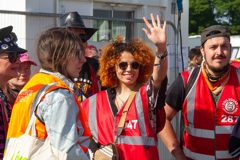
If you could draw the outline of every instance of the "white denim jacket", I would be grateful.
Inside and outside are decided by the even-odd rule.
[[[77,103],[72,92],[69,91],[69,90],[61,88],[47,93],[43,101],[39,105],[37,114],[39,117],[45,124],[48,136],[49,136],[51,143],[55,148],[68,154],[68,160],[87,160],[89,159],[88,155],[84,153],[83,149],[79,146],[78,141],[84,146],[88,146],[90,141],[88,137],[82,136],[84,129],[79,118],[79,108]],[[51,72],[41,69],[40,72],[50,74],[55,76],[61,79],[67,86],[75,91],[77,88],[72,81],[69,80],[64,76],[57,72]],[[79,128],[79,132],[77,131],[77,127]]]

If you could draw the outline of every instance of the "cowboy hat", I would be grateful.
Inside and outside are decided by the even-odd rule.
[[[84,29],[84,31],[85,31],[87,35],[87,39],[89,40],[92,36],[98,29],[92,28],[86,28],[83,21],[81,17],[78,13],[79,12],[70,12],[63,14],[60,18],[60,26],[62,27],[77,28]]]

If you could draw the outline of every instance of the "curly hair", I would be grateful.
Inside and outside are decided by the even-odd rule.
[[[139,72],[142,75],[138,77],[137,82],[142,83],[146,83],[152,75],[155,56],[154,54],[154,50],[145,42],[143,42],[143,40],[139,38],[138,39],[134,39],[128,42],[123,42],[123,37],[118,36],[114,39],[110,40],[110,43],[101,48],[101,56],[99,60],[100,66],[98,73],[98,76],[99,74],[102,85],[102,86],[111,87],[118,85],[119,81],[116,75],[115,65],[119,63],[120,61],[121,54],[125,51],[130,52],[134,57],[139,64],[140,64]]]

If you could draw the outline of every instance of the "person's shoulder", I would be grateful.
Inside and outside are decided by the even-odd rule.
[[[104,96],[108,95],[108,97],[111,97],[115,95],[116,93],[115,87],[109,87],[105,90],[101,91],[95,94],[99,96],[98,97]],[[90,98],[93,96],[89,97]]]
[[[87,61],[91,63],[99,63],[97,59],[89,57],[86,57]]]
[[[98,60],[94,58],[86,57],[87,61],[93,68],[95,72],[97,72],[99,68],[99,61]]]
[[[173,94],[174,96],[172,97],[176,96],[180,96],[179,92],[180,93],[182,93],[185,88],[184,81],[181,75],[178,75],[177,77],[171,84],[167,90],[167,98],[168,96]]]
[[[99,65],[99,61],[97,59],[89,57],[86,57],[87,60],[92,66]]]
[[[188,65],[188,70],[190,70],[195,67],[197,66],[197,64],[190,62]]]
[[[74,99],[74,95],[73,95],[74,93],[66,88],[61,88],[60,86],[60,88],[53,90],[47,93],[44,99],[45,100],[50,102],[57,101],[61,101],[69,99]]]
[[[90,101],[103,98],[103,97],[107,97],[108,96],[109,97],[110,96],[111,98],[112,94],[111,95],[112,91],[109,91],[109,87],[107,90],[101,91],[87,98],[80,103],[83,105],[84,105]]]

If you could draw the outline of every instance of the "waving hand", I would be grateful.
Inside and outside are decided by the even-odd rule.
[[[150,31],[150,33],[147,29],[143,28],[143,30],[147,36],[150,41],[157,46],[156,47],[157,52],[161,54],[166,51],[166,39],[167,41],[166,34],[166,21],[164,21],[163,27],[161,27],[161,23],[159,15],[157,15],[157,24],[154,17],[154,14],[151,14],[151,16],[152,24],[149,23],[145,17],[143,17],[143,19],[145,23]]]

